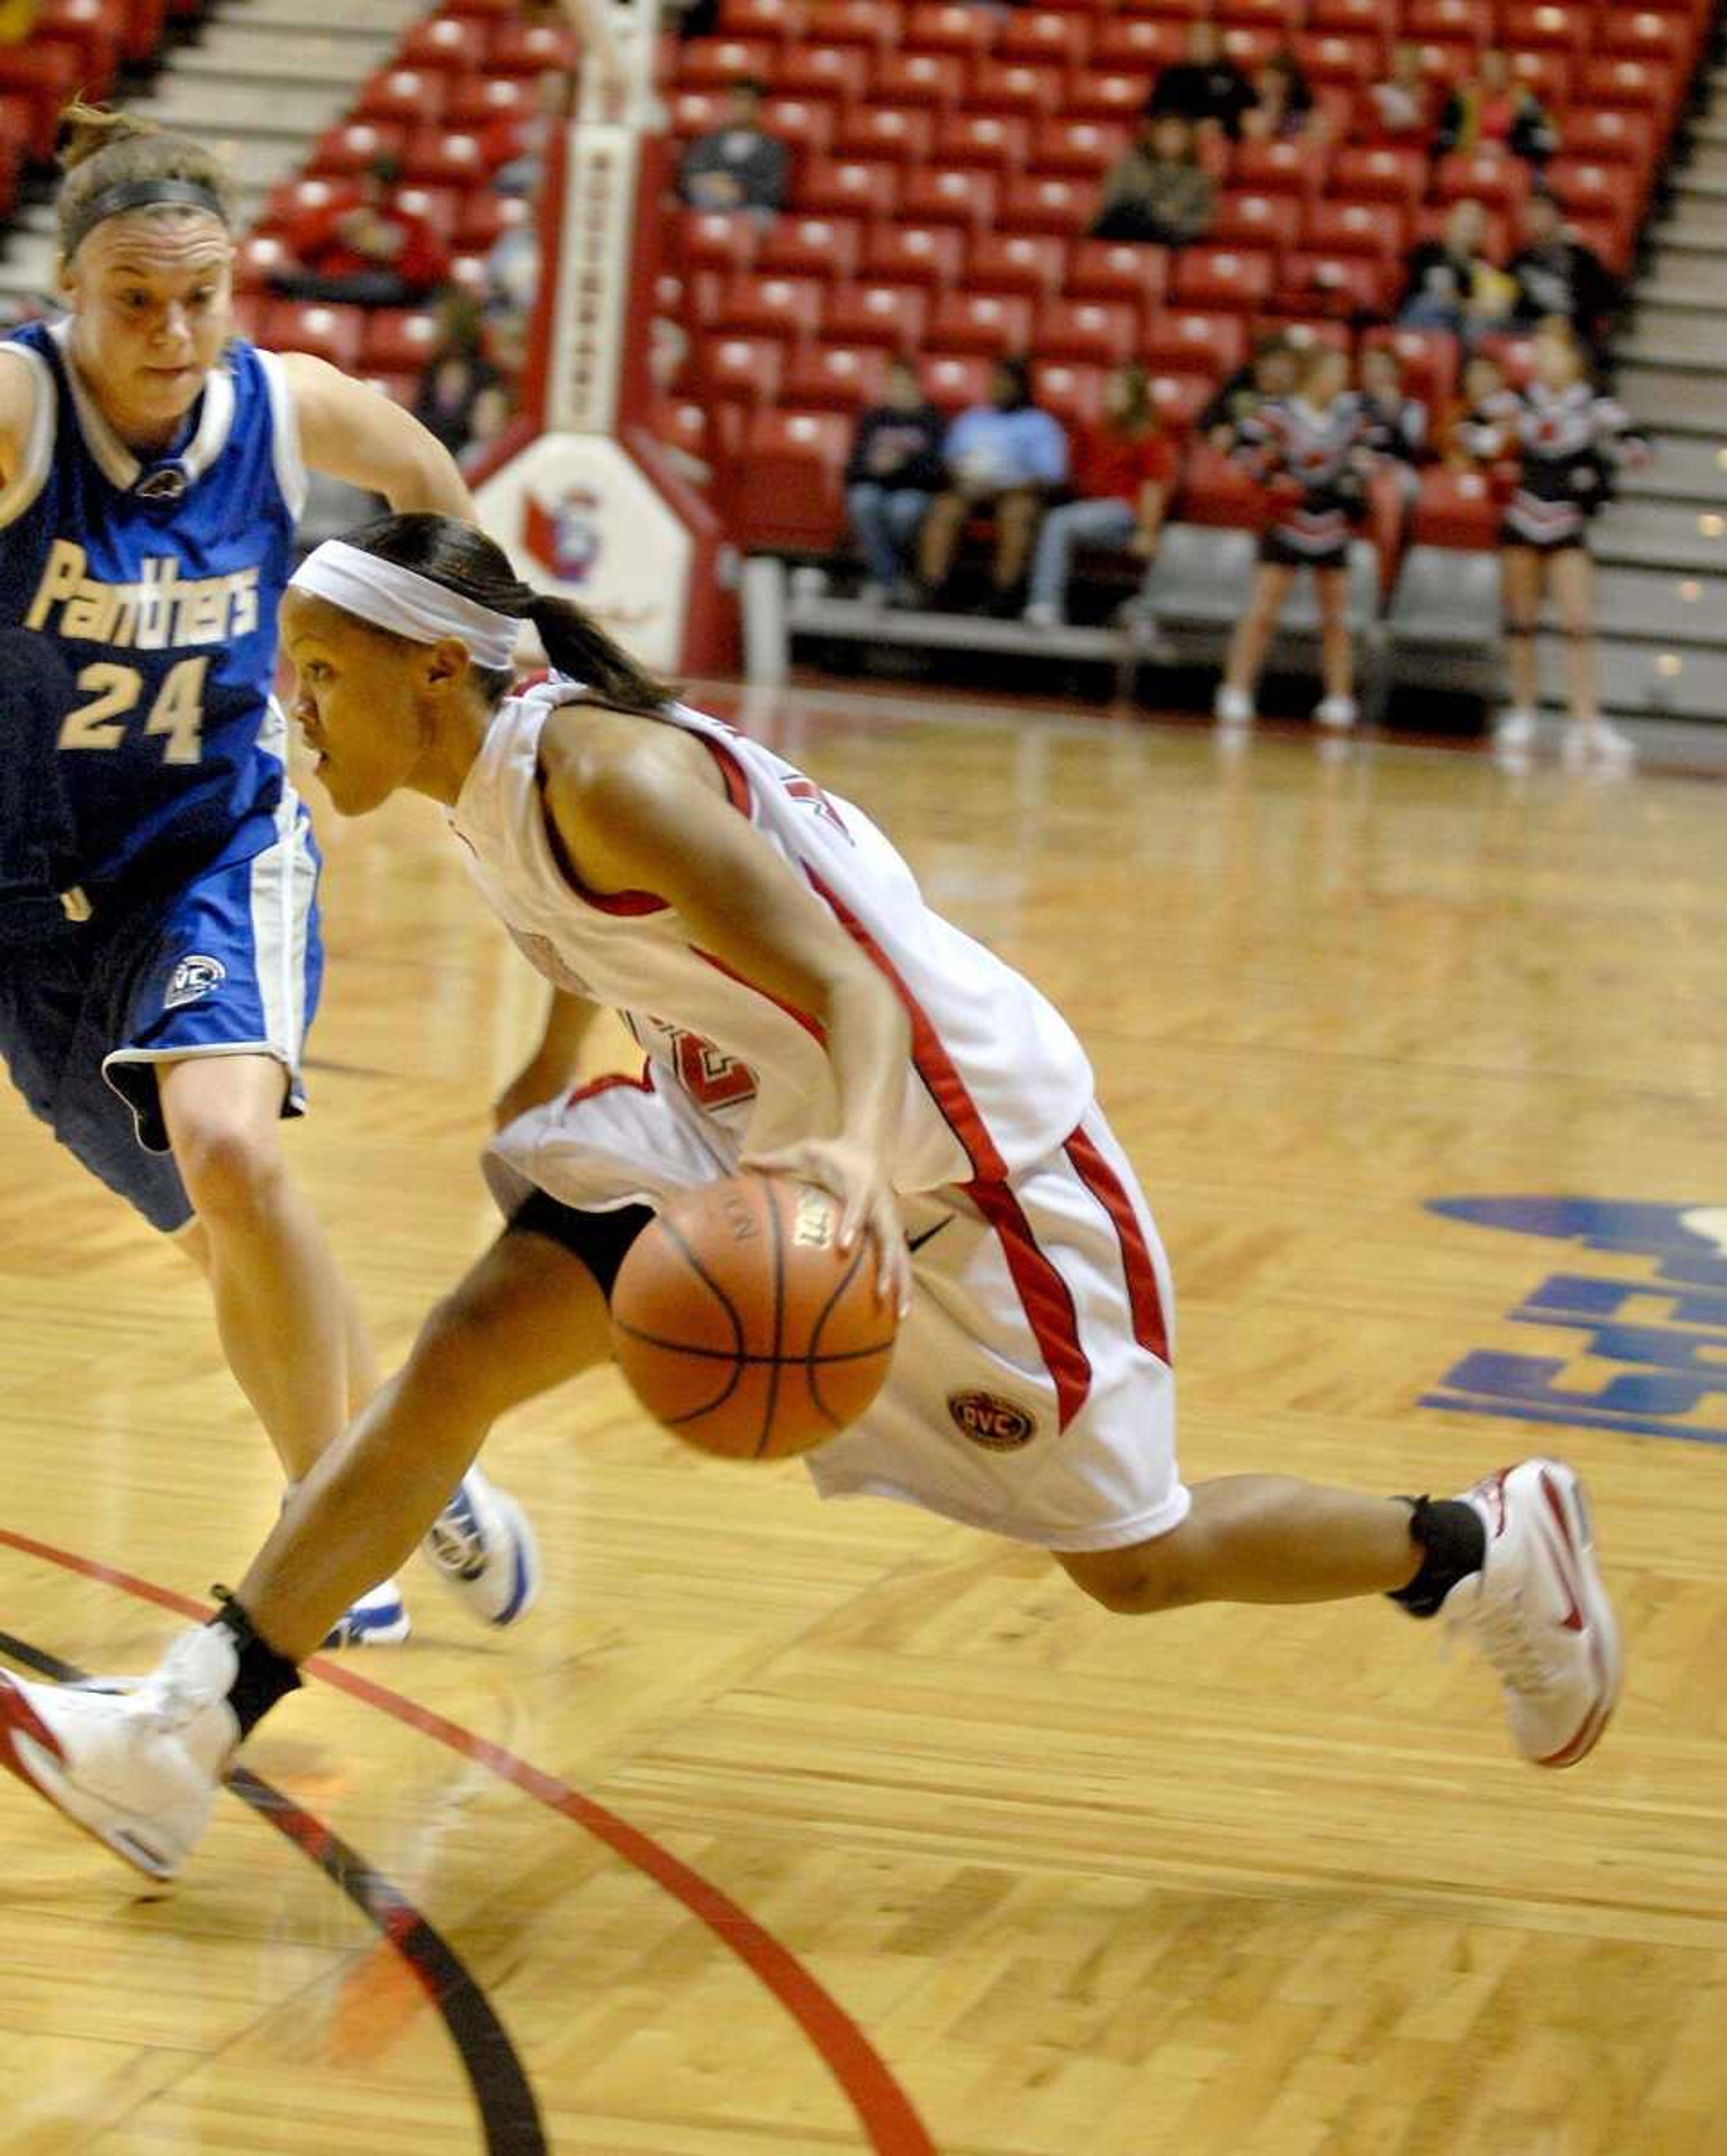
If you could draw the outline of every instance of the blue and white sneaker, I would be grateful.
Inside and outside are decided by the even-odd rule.
[[[354,1601],[322,1642],[322,1651],[362,1647],[393,1645],[406,1640],[411,1630],[411,1621],[399,1587],[393,1578],[386,1580]]]
[[[515,1500],[491,1484],[476,1467],[471,1468],[422,1542],[421,1548],[438,1576],[476,1621],[495,1629],[511,1625],[527,1613],[538,1596],[541,1577],[537,1542],[525,1512]]]

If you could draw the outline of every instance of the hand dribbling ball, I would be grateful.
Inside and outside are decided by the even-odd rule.
[[[842,1205],[829,1191],[779,1175],[744,1174],[685,1193],[661,1210],[631,1246],[614,1281],[610,1312],[614,1358],[642,1405],[656,1420],[696,1448],[732,1459],[784,1458],[810,1450],[863,1414],[888,1374],[897,1324],[892,1300],[876,1296],[877,1254],[866,1235],[845,1255],[837,1247]]]

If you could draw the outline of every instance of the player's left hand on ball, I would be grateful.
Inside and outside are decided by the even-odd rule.
[[[896,1196],[879,1157],[865,1147],[844,1139],[810,1140],[771,1152],[751,1155],[741,1163],[747,1170],[790,1175],[826,1189],[842,1202],[838,1247],[846,1254],[854,1248],[861,1234],[867,1235],[876,1254],[878,1299],[891,1302],[899,1319],[904,1319],[911,1306],[912,1273]]]

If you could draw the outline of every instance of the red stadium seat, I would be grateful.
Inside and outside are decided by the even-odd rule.
[[[1478,338],[1474,349],[1495,361],[1513,388],[1526,387],[1533,372],[1534,355],[1533,338],[1529,335],[1521,333],[1498,333]]]
[[[741,80],[766,80],[774,72],[779,49],[777,44],[764,39],[723,38],[691,40],[683,48],[679,70],[680,87],[722,90]]]
[[[722,0],[718,26],[724,35],[775,40],[785,44],[799,38],[805,29],[805,11],[801,0]]]
[[[1100,16],[1091,55],[1092,67],[1139,74],[1142,83],[1180,58],[1184,35],[1179,22],[1138,13],[1106,13]]]
[[[868,55],[854,47],[792,44],[781,46],[777,53],[772,80],[775,95],[810,101],[849,105],[860,101],[866,94],[869,75]]]
[[[760,230],[752,219],[725,213],[685,209],[675,215],[669,252],[670,259],[685,270],[710,269],[725,272],[745,270],[753,264]]]
[[[977,290],[1024,293],[1041,300],[1051,300],[1061,289],[1067,267],[1067,248],[1060,239],[1047,234],[982,234],[972,243],[966,274],[966,283]]]
[[[406,67],[472,74],[482,70],[488,38],[483,24],[477,20],[440,15],[413,26],[404,37],[399,53],[400,64]]]
[[[1196,440],[1190,447],[1184,462],[1173,514],[1182,521],[1207,526],[1262,530],[1267,519],[1264,489],[1237,463],[1205,442]]]
[[[1461,358],[1457,339],[1446,331],[1380,326],[1367,329],[1362,338],[1363,350],[1383,346],[1393,351],[1402,368],[1406,394],[1425,403],[1431,414],[1448,405],[1456,396]]]
[[[1205,237],[1213,247],[1273,249],[1293,246],[1298,240],[1302,222],[1302,203],[1298,196],[1231,192],[1223,197]]]
[[[358,370],[367,323],[367,311],[357,307],[275,298],[267,304],[262,315],[259,341],[270,349],[308,352],[351,374]]]
[[[975,54],[987,53],[994,44],[999,24],[990,10],[965,4],[964,0],[920,0],[906,11],[900,34],[901,49],[907,52],[923,51]]]
[[[1154,372],[1176,375],[1205,375],[1216,379],[1242,364],[1247,343],[1245,324],[1240,316],[1168,310],[1152,320],[1137,355]]]
[[[1424,196],[1427,180],[1427,161],[1420,151],[1385,146],[1340,148],[1334,161],[1329,192],[1334,199],[1390,202],[1411,214]]]
[[[854,109],[841,118],[833,131],[832,154],[840,158],[876,160],[910,167],[921,167],[929,157],[935,127],[935,115],[926,110],[870,105]]]
[[[1111,125],[1130,132],[1136,124],[1147,99],[1144,76],[1120,71],[1093,72],[1077,75],[1061,106],[1061,117],[1067,121],[1090,121],[1097,124]]]
[[[1194,425],[1214,392],[1215,377],[1170,372],[1154,375],[1149,386],[1153,404],[1164,428],[1172,434],[1185,434]]]
[[[851,430],[846,418],[836,413],[774,409],[755,413],[744,435],[742,454],[727,479],[727,495],[735,536],[740,546],[827,552],[836,544],[844,529],[843,473]]]
[[[491,30],[485,69],[491,74],[512,74],[535,83],[547,72],[568,75],[578,67],[580,54],[574,32],[563,23],[527,22],[506,16]]]
[[[1589,50],[1593,27],[1593,10],[1586,4],[1560,4],[1560,0],[1509,0],[1501,13],[1499,40],[1509,51],[1559,51],[1573,59],[1580,59]]]
[[[447,124],[461,131],[485,134],[496,127],[525,125],[533,115],[537,100],[528,83],[517,77],[452,77],[443,116]]]
[[[776,338],[720,336],[706,341],[701,354],[698,371],[705,398],[711,403],[729,401],[753,408],[777,402],[785,362],[785,346]]]
[[[1483,251],[1490,261],[1499,263],[1505,261],[1511,247],[1510,221],[1503,212],[1490,210],[1484,213]],[[1411,243],[1441,238],[1448,213],[1447,207],[1430,203],[1423,206],[1416,217],[1411,233]]]
[[[889,53],[876,62],[869,93],[870,100],[876,105],[907,109],[923,108],[938,113],[957,107],[964,88],[965,70],[964,59],[957,54],[923,53],[912,54]]]
[[[901,198],[901,213],[910,220],[931,225],[948,224],[972,231],[989,230],[1000,221],[997,213],[998,192],[995,177],[970,170],[927,168],[912,174],[905,183]]]
[[[1380,37],[1329,32],[1311,33],[1293,40],[1294,52],[1311,86],[1316,90],[1335,84],[1353,90],[1382,79],[1385,69],[1384,42]]]
[[[1062,74],[1055,65],[1022,62],[1005,62],[995,59],[973,61],[961,109],[979,114],[1016,116],[1033,122],[1066,107],[1062,94]]]
[[[825,341],[859,347],[871,347],[890,352],[917,351],[922,343],[931,303],[930,292],[919,285],[863,282],[843,288],[831,296],[825,311],[823,332]]]
[[[314,145],[305,169],[312,177],[346,176],[362,172],[380,156],[402,157],[406,146],[407,130],[401,123],[349,123],[327,131]]]
[[[1614,107],[1576,105],[1567,113],[1562,147],[1566,153],[1598,163],[1631,165],[1638,172],[1645,186],[1655,170],[1656,151],[1652,126],[1647,112]]]
[[[861,213],[892,218],[899,206],[901,177],[898,167],[879,160],[814,159],[805,165],[797,183],[794,198],[799,209],[815,215]]]
[[[1030,123],[1023,118],[961,111],[943,116],[937,126],[934,149],[936,158],[946,166],[1006,174],[1019,172],[1025,165],[1030,138]]]
[[[1070,298],[1129,301],[1146,317],[1163,302],[1169,274],[1169,249],[1139,244],[1087,239],[1076,242],[1072,250],[1067,289]]]
[[[403,177],[410,181],[465,188],[482,184],[492,161],[477,135],[429,127],[418,129],[409,137],[402,153]]]
[[[755,266],[759,275],[847,279],[856,274],[861,251],[862,227],[856,219],[795,215],[779,218],[764,233],[757,253]]]
[[[1388,26],[1388,14],[1382,0],[1314,0],[1308,19],[1310,32],[1348,35],[1383,36]]]
[[[1143,327],[1143,311],[1128,300],[1067,300],[1056,302],[1040,313],[1036,344],[1037,354],[1081,364],[1107,366],[1118,365],[1134,355]]]
[[[1364,255],[1324,254],[1303,249],[1284,257],[1279,265],[1277,295],[1279,305],[1287,311],[1353,320],[1369,316],[1381,316],[1388,311],[1397,279],[1384,264]]]
[[[75,56],[82,93],[86,99],[105,97],[116,82],[121,62],[125,13],[115,0],[44,0],[28,33],[39,44],[63,45]]]
[[[54,156],[60,111],[79,86],[81,58],[73,44],[44,43],[0,48],[0,91],[12,92],[28,102],[33,116],[29,151],[33,161],[47,164]]]
[[[1604,9],[1599,21],[1595,49],[1596,53],[1664,64],[1678,59],[1688,66],[1693,57],[1693,38],[1676,28],[1676,18],[1670,14],[1614,6]]]
[[[889,356],[882,349],[823,343],[810,347],[798,355],[784,374],[779,393],[789,404],[804,409],[833,409],[849,413],[880,401]]]
[[[1024,294],[949,290],[937,296],[924,341],[928,351],[982,353],[993,357],[1024,352],[1030,346],[1033,318],[1033,301]],[[1039,330],[1039,350],[1056,351],[1046,316]]]
[[[256,233],[239,241],[235,250],[233,276],[235,293],[265,290],[271,272],[284,266],[289,259],[285,244],[280,237],[266,233]]]
[[[1097,184],[1123,153],[1129,139],[1127,126],[1096,121],[1063,118],[1045,121],[1033,131],[1027,155],[1027,167],[1034,174],[1081,177]]]
[[[1609,270],[1622,278],[1630,270],[1635,235],[1624,213],[1596,216],[1570,211],[1567,213],[1566,224],[1578,239],[1592,249]]]
[[[429,69],[397,69],[373,75],[362,87],[352,109],[352,118],[364,121],[393,121],[406,126],[444,117],[450,78],[439,71]]]
[[[667,108],[668,130],[680,141],[716,131],[725,117],[726,100],[722,93],[716,90],[679,90],[671,95]]]
[[[1040,362],[1034,371],[1036,403],[1048,411],[1070,432],[1101,423],[1106,371],[1099,367],[1062,361]]]
[[[790,153],[794,167],[808,162],[813,156],[827,154],[835,123],[834,108],[824,102],[775,96],[765,100],[761,110],[761,126],[777,138]]]
[[[489,249],[504,230],[532,217],[532,206],[524,198],[500,196],[487,191],[472,191],[459,194],[453,236],[454,244],[465,250]]]
[[[876,52],[887,50],[897,37],[902,12],[893,0],[815,0],[805,15],[802,34],[810,44],[848,45]]]
[[[1583,67],[1577,85],[1579,96],[1588,103],[1650,113],[1658,133],[1663,136],[1670,126],[1678,100],[1675,72],[1672,65],[1640,59],[1603,56],[1591,59]]]
[[[864,274],[872,280],[926,285],[936,290],[958,284],[964,267],[966,236],[954,226],[913,226],[902,224],[877,225],[870,233],[864,253]]]
[[[1401,38],[1418,43],[1458,43],[1476,51],[1493,43],[1495,32],[1492,0],[1410,0],[1405,10],[1400,32]]]
[[[436,318],[429,314],[393,309],[369,310],[365,321],[362,353],[364,368],[367,372],[419,373],[437,344],[439,331]]]
[[[1497,543],[1500,513],[1486,476],[1479,472],[1428,469],[1419,473],[1417,491],[1409,520],[1410,543],[1456,549],[1492,549]]]
[[[788,343],[797,343],[813,334],[822,319],[825,288],[821,280],[811,278],[766,277],[743,272],[727,280],[713,321],[714,329],[725,336],[775,338]]]
[[[1095,18],[1086,13],[1026,8],[1011,11],[999,35],[995,49],[999,59],[1020,63],[1048,61],[1064,71],[1083,66],[1089,56]]]
[[[1271,253],[1205,246],[1189,246],[1176,252],[1170,287],[1172,302],[1177,305],[1252,316],[1268,301],[1272,286],[1275,259]]]
[[[1324,200],[1313,205],[1308,211],[1303,236],[1304,245],[1319,253],[1339,254],[1360,254],[1391,266],[1402,259],[1406,248],[1404,213],[1398,205],[1388,203]]]
[[[1090,224],[1097,209],[1097,191],[1093,187],[1071,179],[1022,176],[1010,182],[1003,193],[999,223],[1004,231],[1041,232],[1076,238]]]
[[[1324,145],[1306,139],[1245,141],[1236,149],[1230,177],[1234,187],[1250,192],[1296,194],[1306,201],[1316,198],[1325,184],[1329,155]]]
[[[1434,162],[1431,193],[1435,202],[1447,203],[1467,198],[1479,201],[1484,208],[1512,215],[1519,213],[1528,197],[1531,181],[1530,168],[1523,159],[1496,150],[1442,157]]]
[[[922,368],[924,391],[930,402],[945,413],[953,413],[981,404],[987,400],[991,364],[989,358],[978,354],[944,354],[932,358]]]

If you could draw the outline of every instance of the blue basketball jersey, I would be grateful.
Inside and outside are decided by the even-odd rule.
[[[306,486],[290,394],[278,361],[236,340],[212,372],[176,452],[142,463],[109,426],[69,361],[69,323],[23,327],[6,345],[25,356],[37,382],[36,422],[16,478],[0,495],[0,622],[50,637],[76,680],[80,698],[71,712],[45,715],[39,742],[5,743],[3,752],[57,778],[80,885],[178,875],[223,846],[241,823],[256,814],[263,845],[284,783],[285,724],[272,704],[278,602],[292,566],[290,544]]]

